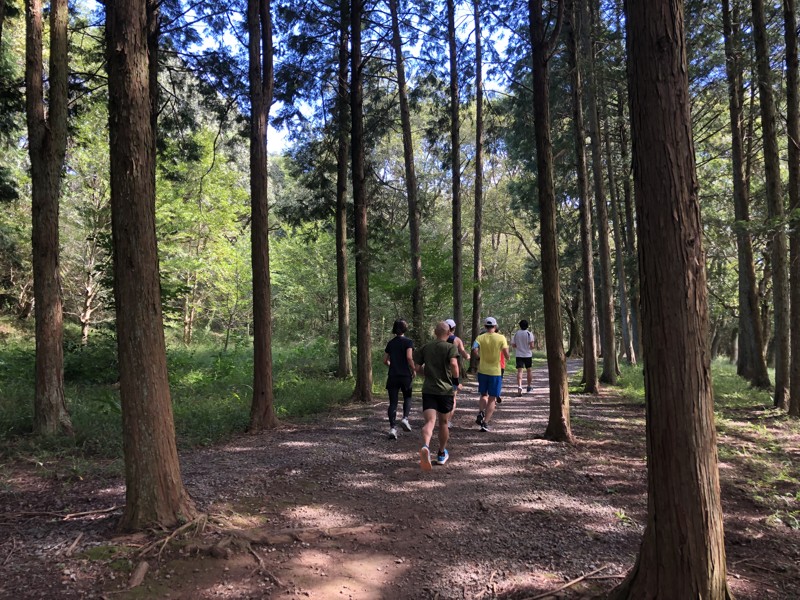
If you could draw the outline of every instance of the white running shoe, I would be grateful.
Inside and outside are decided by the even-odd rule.
[[[395,441],[398,437],[397,432],[397,428],[393,427],[389,429],[388,435],[389,439],[394,439]]]
[[[517,389],[517,396],[520,397],[522,396],[523,390],[521,386],[520,385]]]
[[[432,468],[430,457],[430,452],[428,446],[424,446],[419,450],[420,462],[420,466],[423,471],[430,471]]]
[[[400,424],[404,431],[408,432],[412,431],[412,428],[408,420],[408,418],[403,418],[400,422]]]

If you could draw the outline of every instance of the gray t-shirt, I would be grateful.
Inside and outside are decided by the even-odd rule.
[[[519,358],[525,358],[532,357],[532,350],[530,349],[530,345],[535,339],[534,335],[528,330],[522,330],[520,329],[513,335],[512,342],[515,347],[515,356]]]

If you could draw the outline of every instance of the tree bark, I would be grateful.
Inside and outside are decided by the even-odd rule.
[[[592,222],[585,149],[585,141],[586,135],[583,116],[581,58],[578,45],[579,29],[587,25],[580,21],[579,14],[575,9],[574,0],[566,0],[566,9],[565,30],[567,38],[569,65],[571,76],[573,115],[580,224],[582,276],[583,314],[583,365],[584,393],[598,394],[597,354],[596,341],[597,336],[592,237]]]
[[[182,484],[176,447],[164,342],[155,222],[155,161],[152,126],[148,52],[147,0],[109,3],[106,8],[107,62],[108,66],[112,231],[114,254],[114,282],[126,480],[126,505],[120,525],[123,530],[135,530],[150,527],[170,527],[197,514],[195,508]]]
[[[771,232],[771,252],[774,311],[775,358],[775,382],[774,405],[784,409],[788,407],[788,399],[790,350],[789,293],[787,267],[787,244],[784,222],[784,207],[776,124],[776,112],[770,63],[770,52],[767,35],[763,0],[752,0],[753,26],[763,138],[763,146],[768,219]]]
[[[737,42],[738,34],[738,18],[732,20],[730,0],[722,0],[722,10],[731,129],[731,143],[734,207],[736,226],[738,270],[738,310],[739,352],[737,362],[737,373],[759,388],[768,388],[770,383],[763,351],[763,333],[760,325],[751,235],[747,227],[750,221],[749,210],[749,192],[746,186],[744,168],[742,89],[742,76],[739,58],[740,46]]]
[[[615,599],[653,599],[700,598],[715,600],[730,598],[726,581],[725,554],[710,370],[705,263],[692,135],[682,1],[674,0],[628,0],[626,7],[628,69],[641,280],[648,471],[648,517],[639,556],[627,578],[609,596]]]
[[[362,0],[352,0],[351,9],[351,118],[352,122],[351,135],[353,194],[355,218],[356,311],[357,315],[357,357],[356,386],[354,392],[354,400],[362,402],[371,402],[373,377],[372,372],[370,313],[369,298],[369,262],[367,204],[365,185],[365,161],[363,111],[362,55],[361,42],[362,38],[361,25],[363,6]]]
[[[449,89],[450,93],[451,149],[450,155],[451,163],[452,195],[452,241],[453,263],[453,318],[456,323],[456,335],[463,338],[463,250],[461,226],[461,201],[460,154],[460,127],[457,49],[455,25],[455,7],[454,0],[447,0],[448,38],[450,77]]]
[[[278,426],[274,403],[271,339],[271,298],[269,264],[268,179],[267,125],[273,92],[273,54],[270,0],[248,0],[247,11],[249,73],[249,88],[251,107],[250,134],[251,235],[253,283],[253,336],[254,352],[253,395],[251,407],[249,432],[257,432]]]
[[[473,343],[480,330],[480,315],[482,308],[482,236],[483,214],[483,185],[484,173],[483,154],[484,132],[483,101],[483,83],[482,72],[483,68],[480,11],[480,0],[473,0],[473,7],[475,30],[475,52],[476,70],[475,79],[476,101],[476,109],[475,176],[474,204],[473,252],[473,281],[471,335],[471,339]]]
[[[556,204],[553,177],[553,160],[550,124],[548,63],[553,46],[558,37],[563,15],[563,3],[559,1],[557,23],[550,37],[546,36],[542,0],[529,0],[528,4],[530,35],[532,46],[534,124],[536,144],[537,178],[541,231],[541,263],[549,387],[549,419],[544,435],[545,439],[572,443],[574,439],[570,424],[570,407],[563,340],[556,226]]]
[[[50,47],[48,111],[45,115],[43,52],[43,10],[41,0],[26,0],[26,66],[25,71],[26,109],[31,167],[32,201],[32,252],[36,349],[35,360],[34,432],[39,435],[73,434],[64,396],[63,317],[59,260],[59,201],[67,138],[68,67],[68,8],[66,0],[52,0],[50,8]]]
[[[599,311],[603,365],[600,382],[615,385],[617,380],[617,373],[613,291],[608,224],[608,213],[603,180],[601,143],[599,123],[599,113],[597,99],[597,87],[594,54],[594,36],[590,14],[589,2],[594,0],[581,1],[581,20],[584,25],[581,30],[581,43],[586,66],[586,85],[584,86],[588,117],[588,131],[591,142],[592,167],[598,238],[598,248],[600,263],[600,275],[599,298],[601,306]]]
[[[800,208],[800,113],[800,76],[798,64],[796,5],[795,0],[783,0],[785,32],[787,75],[787,117],[789,182],[790,222],[790,312],[791,318],[790,333],[789,414],[794,417],[800,417],[800,233],[797,212]]]
[[[352,371],[350,313],[348,272],[347,237],[347,188],[349,145],[349,104],[350,100],[348,86],[349,0],[340,0],[340,24],[338,54],[337,110],[338,130],[337,163],[336,212],[335,217],[336,239],[337,285],[338,365],[337,377],[342,378],[351,377]]]
[[[424,325],[424,310],[422,292],[422,271],[420,241],[420,225],[421,217],[418,199],[418,185],[414,161],[414,152],[408,96],[397,5],[397,0],[389,0],[392,22],[392,41],[397,72],[406,184],[409,218],[409,227],[411,262],[411,272],[414,283],[412,298],[413,335],[420,345],[424,342],[426,329]]]

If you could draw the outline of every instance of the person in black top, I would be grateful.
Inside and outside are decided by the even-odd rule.
[[[392,332],[396,335],[386,345],[383,362],[389,367],[386,386],[389,397],[388,417],[390,428],[388,435],[390,439],[397,439],[396,416],[399,394],[402,390],[404,400],[403,407],[403,417],[399,424],[406,431],[412,431],[408,419],[411,407],[412,382],[415,372],[413,357],[413,341],[404,336],[409,327],[405,320],[399,319],[394,322]]]

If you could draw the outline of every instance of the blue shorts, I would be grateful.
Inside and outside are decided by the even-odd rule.
[[[502,376],[495,376],[478,373],[478,386],[480,395],[487,395],[493,397],[500,397],[502,390]]]

